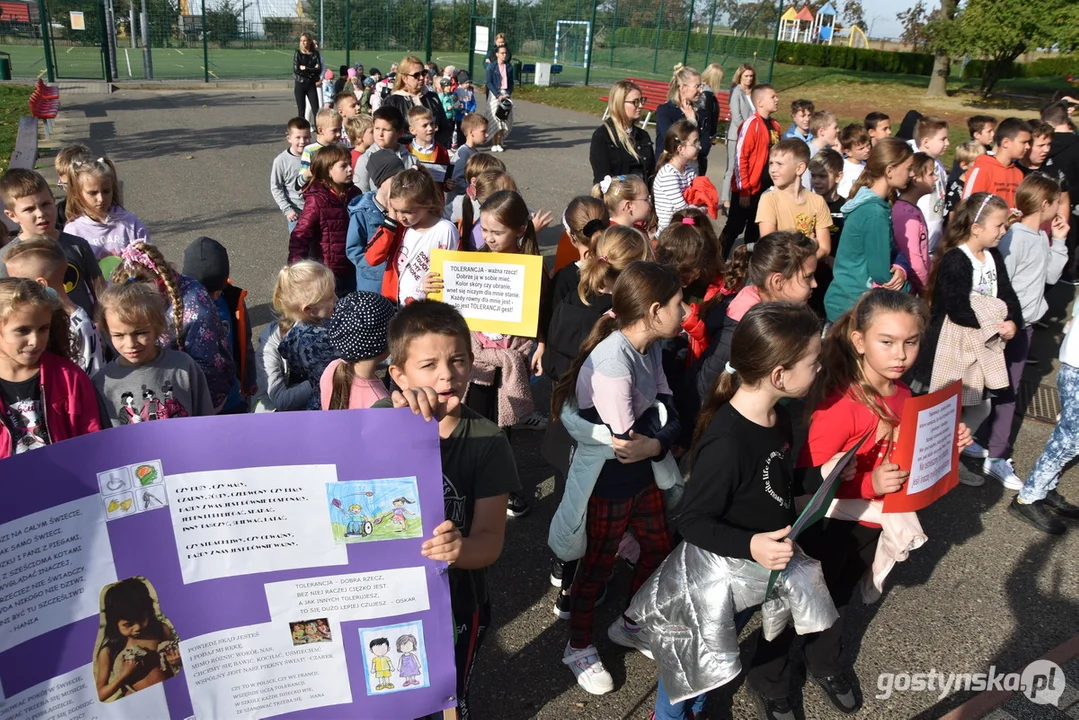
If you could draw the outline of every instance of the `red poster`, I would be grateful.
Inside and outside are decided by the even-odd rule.
[[[903,512],[916,511],[927,507],[958,484],[959,452],[956,441],[957,429],[960,421],[962,382],[957,381],[942,389],[928,395],[910,398],[905,403],[899,429],[899,436],[891,456],[892,461],[911,473],[900,491],[884,496],[883,512]]]

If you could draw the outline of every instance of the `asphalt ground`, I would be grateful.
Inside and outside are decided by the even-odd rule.
[[[864,718],[936,718],[969,699],[975,693],[896,692],[887,699],[876,699],[879,673],[1015,671],[1079,633],[1079,525],[1062,537],[1048,537],[1011,518],[1005,510],[1013,495],[990,478],[982,489],[960,486],[920,515],[930,541],[892,572],[884,598],[875,605],[852,607],[847,622],[847,647],[865,696]],[[110,95],[68,94],[57,124],[57,142],[82,141],[117,160],[125,190],[125,204],[145,222],[153,240],[178,265],[184,245],[199,235],[213,236],[231,249],[233,281],[250,292],[248,304],[256,326],[270,321],[270,297],[276,271],[286,260],[286,223],[269,196],[268,177],[272,158],[283,149],[284,128],[295,107],[290,90],[219,90],[215,91],[122,91]],[[510,521],[504,555],[489,573],[495,624],[483,647],[473,680],[472,703],[476,718],[648,718],[654,699],[656,669],[644,656],[611,645],[603,631],[624,606],[629,582],[628,568],[618,568],[610,599],[596,614],[597,647],[616,680],[616,692],[597,698],[582,692],[561,660],[568,628],[550,612],[556,591],[548,583],[547,528],[557,502],[550,470],[538,453],[542,432],[519,432],[513,437],[518,467],[533,513]],[[501,155],[532,209],[551,209],[557,219],[571,197],[589,190],[588,141],[597,121],[591,116],[521,102],[517,108],[517,125]],[[1061,285],[1052,291],[1051,329],[1036,332],[1035,356],[1041,360],[1030,373],[1052,381],[1062,318],[1074,291]],[[1049,437],[1051,426],[1027,421],[1020,426],[1014,454],[1017,472],[1024,478]],[[713,717],[753,718],[752,704],[740,680],[712,694],[708,705]],[[815,686],[807,685],[803,696],[806,718],[837,718]],[[1060,485],[1063,493],[1079,501],[1079,474],[1069,469]],[[713,180],[722,173],[723,147],[713,150]],[[550,254],[558,232],[549,229],[541,238]],[[743,649],[751,648],[754,624],[747,628]],[[538,402],[546,402],[548,388],[537,384]],[[1069,669],[1071,688],[1079,688],[1079,678]]]

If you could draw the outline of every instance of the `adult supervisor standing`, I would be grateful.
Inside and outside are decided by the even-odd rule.
[[[514,67],[508,63],[509,51],[504,44],[495,49],[495,62],[486,67],[486,86],[488,101],[489,116],[493,129],[491,152],[503,152],[502,144],[511,131],[513,123],[513,108],[510,100],[514,87]]]
[[[424,84],[425,67],[420,59],[414,56],[407,56],[400,61],[392,92],[383,102],[383,106],[392,106],[401,113],[403,128],[408,128],[408,113],[414,107],[422,105],[432,112],[436,124],[435,141],[447,149],[452,145],[453,124],[446,116],[441,100],[437,94],[427,90]]]
[[[658,108],[656,114],[656,139],[655,146],[657,159],[664,146],[664,140],[669,127],[680,119],[687,119],[696,125],[703,140],[708,129],[714,127],[716,120],[710,116],[710,110],[706,104],[701,103],[703,86],[700,73],[693,68],[677,64],[668,89],[668,101]],[[703,142],[697,159],[698,175],[702,176],[706,174],[711,142]]]
[[[636,125],[642,113],[643,99],[641,88],[629,81],[623,80],[613,83],[609,94],[608,117],[593,133],[589,155],[593,176],[593,184],[601,182],[604,177],[634,174],[643,177],[649,185],[655,170],[656,155],[652,140],[645,130]]]
[[[727,151],[726,169],[720,190],[722,204],[728,208],[730,203],[730,192],[736,153],[735,148],[738,135],[738,130],[742,123],[754,114],[756,110],[751,98],[751,93],[756,84],[756,75],[754,67],[749,64],[741,64],[735,73],[729,99],[729,105],[731,113],[731,120],[728,126],[726,147]]]
[[[305,106],[305,102],[310,104],[311,112],[310,119],[313,125],[314,116],[321,106],[318,96],[317,85],[322,76],[322,61],[316,45],[312,37],[306,32],[300,36],[298,49],[294,52],[293,65],[294,93],[297,106],[297,117],[308,117]]]

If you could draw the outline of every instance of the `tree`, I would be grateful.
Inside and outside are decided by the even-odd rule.
[[[927,97],[945,97],[947,93],[947,82],[950,71],[951,58],[944,40],[948,35],[958,7],[958,0],[941,0],[940,12],[935,23],[930,26],[931,43],[934,48],[935,54],[934,63],[929,86],[926,93]]]
[[[925,51],[930,43],[930,26],[937,18],[939,11],[934,10],[932,14],[928,12],[923,0],[919,0],[916,4],[896,15],[903,28],[900,41],[912,44],[914,52]]]
[[[741,35],[770,36],[774,31],[779,19],[777,4],[771,0],[762,0],[758,2],[739,2],[739,0],[719,0],[718,11],[727,17],[729,27]]]
[[[857,26],[865,31],[867,25],[863,6],[861,0],[846,0],[843,4],[840,16],[842,20],[842,25],[848,28],[853,26]]]

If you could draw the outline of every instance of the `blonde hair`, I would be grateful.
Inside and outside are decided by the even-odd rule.
[[[477,152],[469,156],[466,161],[465,170],[465,179],[466,183],[470,183],[476,179],[480,174],[490,171],[495,171],[506,172],[505,164],[498,158],[491,153],[481,152]],[[476,115],[475,114],[466,116],[465,120]]]
[[[368,129],[373,126],[373,116],[366,114],[360,114],[351,117],[344,120],[344,127],[350,142],[353,146],[358,146],[361,142]]]
[[[278,317],[278,326],[282,338],[296,323],[315,320],[303,309],[313,306],[335,294],[335,279],[332,271],[324,265],[312,260],[302,260],[282,268],[278,274],[272,297],[272,305]]]
[[[316,120],[315,127],[316,133],[325,127],[342,124],[342,119],[340,115],[335,109],[329,108],[323,108],[317,111],[315,119]]]
[[[611,138],[635,159],[640,159],[636,149],[628,131],[633,122],[626,113],[625,106],[625,97],[633,91],[644,94],[639,86],[628,80],[621,80],[612,84],[609,96],[608,107],[608,113],[613,122],[604,124]]]
[[[1060,184],[1054,179],[1041,173],[1032,173],[1024,178],[1016,190],[1015,206],[1024,217],[1039,215],[1043,203],[1057,204],[1061,194]]]
[[[394,175],[390,186],[389,199],[405,200],[416,207],[424,209],[438,217],[442,214],[444,203],[444,197],[440,186],[436,184],[428,171],[421,166],[417,166],[405,170]]]
[[[590,305],[588,297],[611,292],[620,273],[633,262],[651,260],[651,249],[648,241],[644,234],[635,228],[615,224],[603,231],[596,243],[594,254],[581,261],[578,295],[585,305]]]
[[[974,140],[970,140],[962,143],[957,146],[955,156],[957,162],[962,163],[972,163],[981,155],[986,153],[985,147],[979,142]]]
[[[58,152],[54,161],[54,166],[57,173],[62,179],[70,180],[72,168],[75,162],[84,162],[93,158],[90,150],[86,145],[79,143],[73,143],[64,146]]]
[[[881,178],[885,177],[888,169],[901,164],[913,156],[914,152],[908,144],[902,140],[894,137],[887,137],[879,140],[870,153],[863,170],[851,188],[849,197],[854,198],[862,187],[870,187]]]
[[[74,161],[72,165],[72,173],[69,179],[71,183],[71,190],[67,195],[66,216],[69,221],[82,216],[90,216],[89,207],[83,196],[83,187],[87,178],[91,177],[106,178],[112,185],[112,206],[123,208],[120,186],[115,165],[111,159],[103,156],[95,159],[79,160]]]
[[[182,350],[184,338],[184,305],[180,287],[180,276],[164,257],[158,248],[145,242],[138,242],[129,247],[135,249],[129,252],[122,263],[117,266],[112,275],[111,280],[114,284],[122,284],[129,281],[135,281],[151,285],[167,298],[172,306],[172,317],[177,348]],[[154,267],[139,260],[143,255]]]
[[[127,325],[138,326],[147,325],[151,327],[155,335],[159,336],[165,331],[167,323],[161,296],[152,287],[140,282],[124,282],[110,284],[99,297],[96,312],[96,321],[106,335],[110,332],[106,314],[111,311],[117,319]]]
[[[404,77],[418,70],[414,70],[408,73],[407,69],[413,66],[417,66],[419,70],[424,70],[426,65],[416,56],[409,55],[404,57],[397,65],[397,71],[392,91],[395,92],[404,88]]]
[[[591,194],[593,198],[602,199],[609,212],[613,215],[623,202],[637,200],[648,196],[648,188],[643,178],[633,174],[611,177],[609,186],[604,193],[600,182],[593,186]]]
[[[714,92],[721,90],[725,73],[721,65],[717,63],[710,63],[701,74],[702,81]]]
[[[0,327],[6,324],[12,313],[27,305],[49,311],[51,317],[46,351],[64,358],[70,358],[69,322],[65,312],[56,298],[49,294],[45,287],[30,279],[16,278],[0,279]]]
[[[669,84],[667,96],[668,101],[678,106],[680,102],[679,95],[679,87],[684,84],[688,84],[691,79],[695,77],[701,78],[700,72],[693,68],[679,63],[674,66],[674,72]]]
[[[63,277],[67,267],[67,258],[62,248],[57,241],[44,237],[35,237],[18,242],[4,253],[3,262],[7,265],[9,275],[13,277],[25,277],[34,281],[40,277],[46,279],[51,287],[58,278],[59,286],[63,287]],[[13,268],[20,265],[22,272]]]

